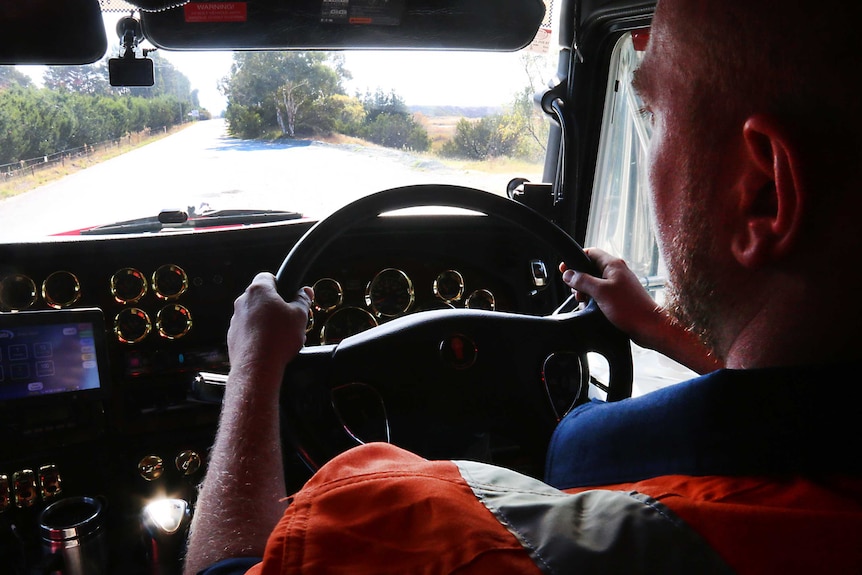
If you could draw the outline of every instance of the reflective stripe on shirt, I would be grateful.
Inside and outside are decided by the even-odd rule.
[[[587,575],[595,573],[729,574],[733,572],[706,542],[664,505],[645,495],[634,492],[595,490],[574,494],[565,493],[534,479],[510,470],[475,462],[454,461],[462,476],[477,498],[522,544],[538,567],[546,574],[577,573]]]

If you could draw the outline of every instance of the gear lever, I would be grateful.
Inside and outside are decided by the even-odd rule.
[[[178,575],[181,571],[181,556],[184,549],[190,518],[190,510],[188,502],[183,499],[166,498],[153,501],[144,507],[141,518],[144,530],[149,558],[153,575]]]

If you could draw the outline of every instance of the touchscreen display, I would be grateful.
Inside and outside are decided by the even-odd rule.
[[[35,323],[15,321],[12,325],[0,319],[0,401],[14,399],[99,389],[101,385],[97,346],[97,327],[93,322],[76,321],[64,316],[61,321],[54,323]]]

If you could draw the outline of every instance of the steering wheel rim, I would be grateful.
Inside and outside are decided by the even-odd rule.
[[[560,347],[574,347],[583,356],[589,351],[598,352],[607,359],[610,369],[608,400],[613,401],[630,396],[632,377],[631,352],[628,337],[609,323],[593,301],[583,310],[542,317],[474,310],[447,310],[415,314],[394,320],[346,339],[336,345],[303,348],[298,358],[288,366],[282,389],[282,407],[288,411],[285,420],[287,434],[300,456],[313,470],[350,445],[350,440],[337,447],[325,445],[328,441],[310,420],[316,417],[332,419],[328,411],[338,411],[332,391],[347,382],[360,382],[377,374],[369,357],[397,349],[406,366],[412,361],[433,361],[428,349],[414,358],[405,340],[426,341],[456,332],[481,333],[486,340],[494,337],[491,331],[533,335],[523,337],[528,347],[534,340],[543,340],[549,349],[556,349],[554,340],[566,340]],[[277,288],[284,298],[292,298],[301,286],[313,263],[330,244],[352,227],[397,209],[424,206],[442,206],[467,209],[502,219],[536,236],[561,254],[568,268],[595,274],[597,270],[579,245],[567,233],[530,208],[510,199],[467,187],[448,185],[418,185],[390,189],[360,198],[319,221],[301,237],[286,256],[276,275]],[[539,442],[548,440],[561,414],[554,414],[556,419],[543,422],[535,440]],[[460,373],[440,373],[447,379],[464,375]],[[420,454],[436,458],[442,455],[434,452]],[[406,445],[416,451],[423,451],[415,445]],[[404,377],[405,370],[391,375]],[[387,393],[397,395],[398,391],[391,389]],[[589,343],[582,332],[589,332]],[[497,370],[493,377],[503,377]]]
[[[579,245],[565,232],[537,212],[522,204],[490,193],[463,186],[426,184],[393,188],[362,197],[334,212],[318,222],[303,235],[284,259],[276,275],[279,292],[284,296],[291,297],[301,287],[300,282],[320,253],[347,229],[384,213],[404,208],[428,206],[441,206],[468,209],[501,218],[525,230],[532,232],[534,227],[545,229],[549,238],[548,245],[574,247],[574,260],[565,262],[569,268],[596,274],[595,267]]]

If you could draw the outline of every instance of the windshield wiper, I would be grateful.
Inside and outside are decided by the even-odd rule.
[[[196,214],[194,209],[188,211],[178,210],[162,211],[159,215],[123,221],[81,230],[79,235],[96,235],[142,233],[156,233],[167,230],[209,228],[223,226],[237,226],[284,221],[302,218],[302,214],[297,212],[276,210],[242,210],[238,209],[209,211],[202,214]]]

